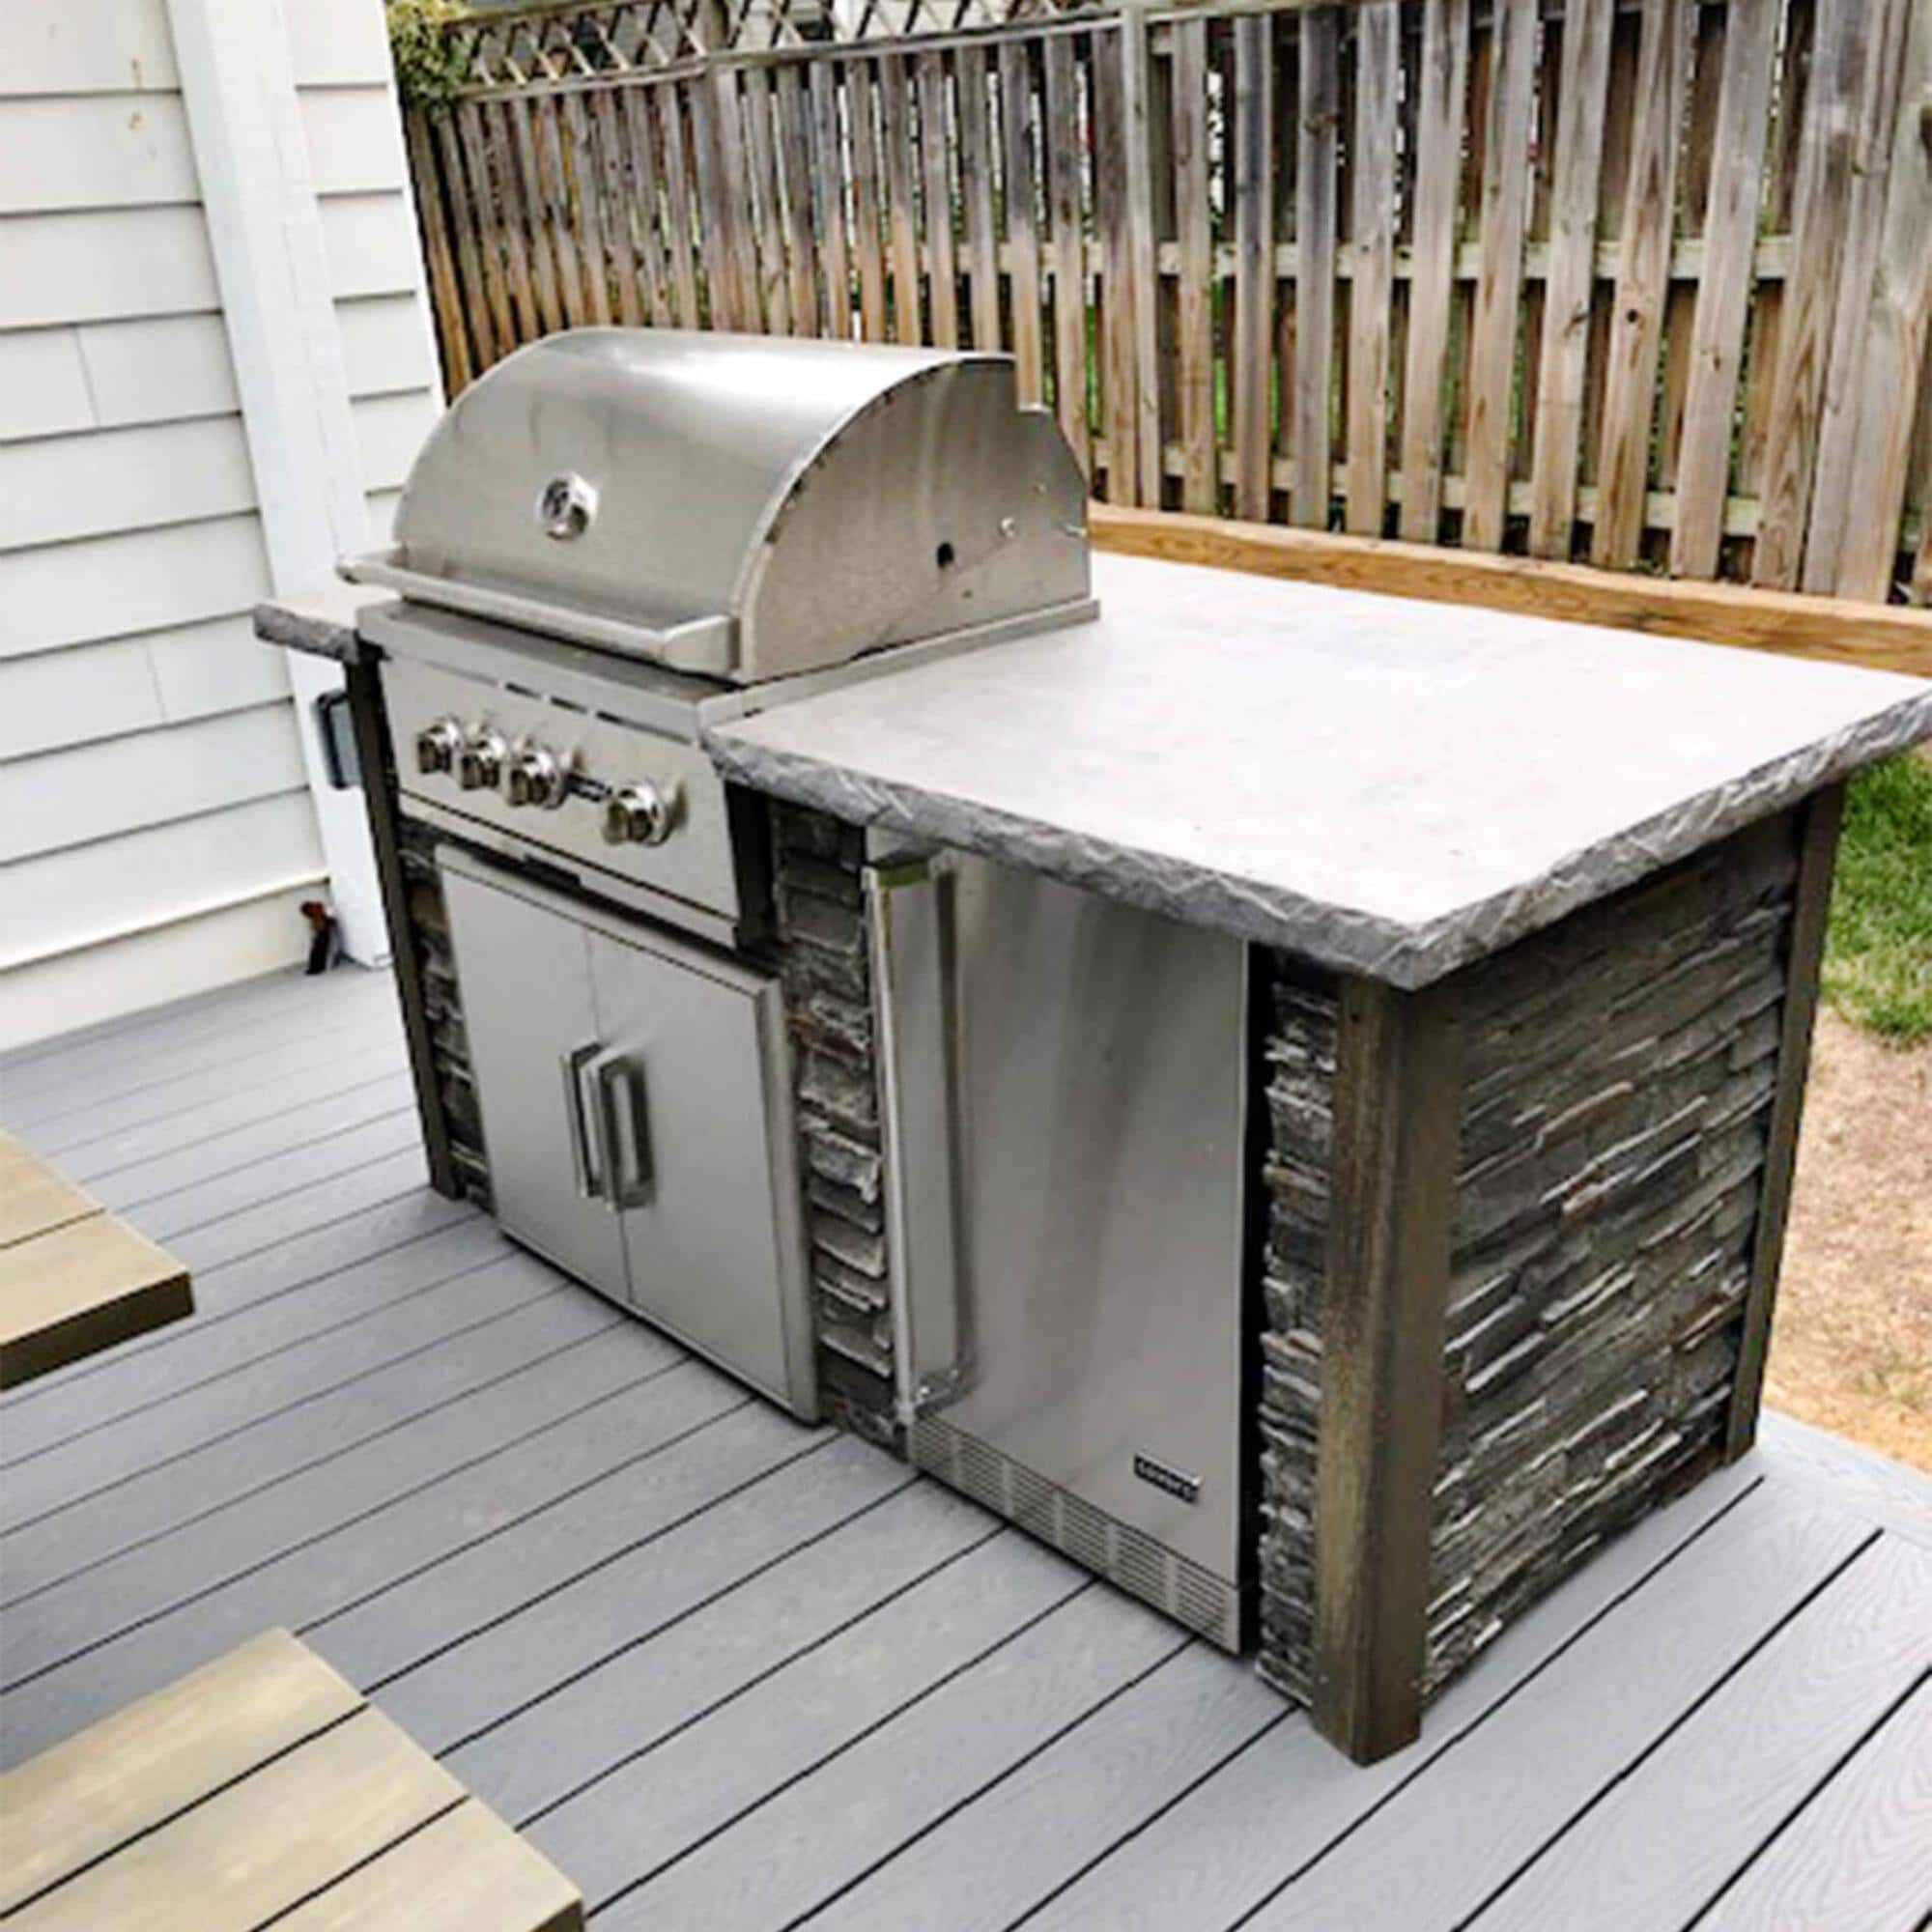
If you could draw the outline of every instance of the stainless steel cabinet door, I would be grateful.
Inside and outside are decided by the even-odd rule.
[[[586,1114],[592,1093],[590,1065],[601,1048],[591,992],[588,935],[582,926],[522,896],[446,867],[443,881],[496,1210],[506,1231],[614,1299],[628,1298],[622,1233],[603,1195],[607,1180]]]
[[[591,1069],[628,1264],[633,1303],[640,1313],[803,1415],[816,1413],[780,993],[775,981],[731,961],[642,932],[634,943],[592,931],[588,939],[599,1035],[608,1046]]]

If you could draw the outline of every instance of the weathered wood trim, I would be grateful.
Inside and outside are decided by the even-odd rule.
[[[1352,977],[1341,984],[1315,1514],[1314,1723],[1360,1763],[1378,1759],[1415,1738],[1420,1726],[1432,1525],[1461,1093],[1460,986],[1455,978],[1413,995]]]
[[[1755,1438],[1767,1351],[1785,1235],[1820,981],[1822,959],[1844,796],[1843,785],[1832,785],[1813,795],[1802,811],[1800,862],[1786,959],[1786,981],[1780,1027],[1776,1079],[1736,1375],[1725,1438],[1725,1460],[1734,1461],[1752,1447]]]
[[[377,878],[390,940],[390,953],[432,1188],[450,1200],[463,1195],[452,1158],[436,1067],[428,1008],[411,925],[406,879],[402,866],[393,772],[389,758],[386,716],[378,668],[369,661],[348,663],[344,674]]]
[[[1096,503],[1090,507],[1090,527],[1099,550],[1449,603],[1479,606],[1558,620],[1612,626],[1779,652],[1932,677],[1932,612],[1720,582],[1667,580],[1560,563]]]

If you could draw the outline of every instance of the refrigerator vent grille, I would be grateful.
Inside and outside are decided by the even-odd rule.
[[[963,1434],[936,1416],[918,1417],[910,1435],[914,1464],[955,1488],[1224,1648],[1239,1647],[1238,1594],[1216,1577],[1181,1559],[1140,1531],[1114,1519],[975,1437]]]

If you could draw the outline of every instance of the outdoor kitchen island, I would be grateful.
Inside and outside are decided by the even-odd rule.
[[[257,613],[264,637],[347,666],[349,746],[368,808],[433,1184],[488,1206],[507,1232],[793,1411],[871,1436],[1227,1649],[1243,1649],[1352,1756],[1379,1758],[1415,1734],[1426,1699],[1607,1536],[1750,1445],[1777,1271],[1844,778],[1932,732],[1932,692],[1912,678],[1087,551],[1084,479],[1001,357],[605,328],[554,336],[497,364],[440,422],[413,469],[389,549],[348,567],[403,601],[343,596]]]
[[[716,725],[705,748],[729,781],[772,800],[777,930],[802,1087],[800,1124],[829,1411],[889,1441],[1172,1610],[1186,1605],[1138,1573],[1125,1537],[1086,1547],[1023,1483],[947,1439],[944,1392],[906,1430],[892,1386],[895,1296],[883,1142],[865,876],[878,854],[968,851],[1247,943],[1251,1034],[1244,1371],[1195,1399],[1242,1406],[1245,1550],[1258,1587],[1259,1667],[1358,1758],[1380,1756],[1413,1734],[1428,1697],[1606,1536],[1751,1445],[1789,1184],[1843,780],[1856,767],[1932,733],[1932,693],[1907,677],[1115,556],[1094,558],[1097,620],[929,660]],[[265,610],[265,635],[347,659],[367,706],[376,664],[349,611]],[[419,864],[408,872],[416,945],[401,956],[405,988],[426,959],[440,1035],[459,1004]],[[1214,1278],[1174,1292],[1230,1293]]]

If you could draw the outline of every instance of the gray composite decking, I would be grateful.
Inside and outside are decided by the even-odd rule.
[[[1195,1929],[1564,1928],[1910,1928],[1932,1903],[1932,1482],[1773,1417],[1760,1451],[1621,1539],[1506,1634],[1431,1710],[1419,1744],[1367,1771],[1349,1764],[1237,1663],[863,1443],[800,1426],[504,1239],[485,1217],[428,1193],[388,985],[356,972],[260,981],[0,1058],[0,1120],[195,1269],[195,1318],[9,1395],[0,1410],[0,1756],[10,1765],[274,1623],[292,1627],[581,1883],[598,1928]]]

